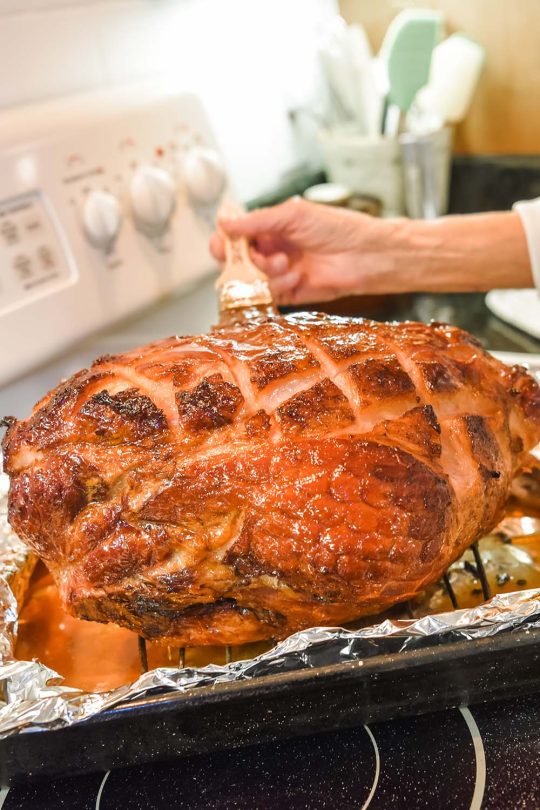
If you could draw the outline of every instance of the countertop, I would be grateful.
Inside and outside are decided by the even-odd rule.
[[[485,349],[492,351],[499,351],[533,353],[540,353],[540,340],[539,340],[504,322],[490,312],[485,303],[485,293],[453,293],[449,294],[421,294],[357,297],[352,297],[335,302],[315,304],[309,307],[304,306],[287,308],[287,311],[310,309],[327,312],[372,318],[376,320],[400,321],[409,320],[427,322],[432,320],[455,325],[468,331],[480,340]]]

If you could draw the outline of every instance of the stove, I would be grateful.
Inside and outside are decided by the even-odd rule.
[[[540,695],[493,704],[373,724],[352,729],[156,764],[17,786],[0,794],[0,806],[5,810],[60,808],[67,810],[122,810],[129,807],[170,808],[180,802],[185,810],[271,810],[275,808],[321,810],[339,808],[343,810],[386,810],[390,808],[460,810],[535,808],[540,807],[540,780],[536,764],[540,742]]]

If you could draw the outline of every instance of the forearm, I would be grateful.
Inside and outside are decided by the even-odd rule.
[[[398,283],[402,290],[434,292],[485,291],[495,288],[521,288],[534,286],[527,243],[521,219],[516,212],[493,213],[444,217],[434,221],[410,220],[396,221],[393,235],[391,252],[394,265],[394,273],[400,278]]]

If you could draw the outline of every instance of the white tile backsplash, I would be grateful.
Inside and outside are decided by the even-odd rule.
[[[90,89],[154,79],[199,93],[206,105],[233,172],[233,179],[241,197],[249,198],[274,186],[280,173],[303,161],[316,159],[314,153],[301,151],[288,123],[287,110],[291,103],[309,99],[317,90],[316,51],[320,24],[336,11],[336,0],[96,0],[92,2],[65,0],[0,0],[0,75],[8,78],[0,83],[0,108]]]
[[[113,12],[108,8],[103,8],[97,10],[100,21],[94,29],[102,50],[104,67],[109,81],[114,84],[129,82],[154,76],[167,71],[174,56],[174,35],[180,24],[181,16],[179,9],[171,5],[162,5],[158,12],[155,7],[147,2],[119,4]]]
[[[86,32],[82,21],[88,21],[88,13],[75,9],[64,9],[62,13],[36,13],[12,15],[0,18],[0,76],[4,77],[0,85],[0,107],[8,106],[84,90],[99,86],[105,82],[105,74],[98,42]]]
[[[41,11],[60,8],[72,8],[84,6],[92,6],[100,3],[111,5],[118,3],[125,2],[125,0],[0,0],[0,15],[13,14],[25,14],[29,12]],[[162,2],[173,2],[173,0],[162,0]]]

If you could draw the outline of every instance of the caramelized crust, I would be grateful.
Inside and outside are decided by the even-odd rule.
[[[236,413],[243,402],[243,397],[238,387],[230,383],[224,381],[221,375],[217,374],[204,379],[190,391],[181,391],[176,394],[176,401],[180,417],[180,421],[185,430],[196,432],[204,430],[213,430],[232,423]]]
[[[164,414],[159,410],[148,396],[142,395],[135,389],[127,389],[111,395],[107,390],[103,390],[90,397],[80,410],[80,416],[88,420],[88,432],[92,438],[99,439],[109,442],[126,442],[131,443],[166,430],[167,424]]]
[[[286,433],[324,432],[334,429],[344,428],[354,423],[354,414],[348,400],[339,388],[331,380],[326,379],[295,395],[277,408],[277,414],[282,431]]]
[[[471,335],[442,324],[384,324],[313,314],[295,314],[215,330],[209,336],[169,338],[120,356],[102,358],[46,396],[26,421],[7,420],[3,462],[11,478],[10,517],[13,527],[51,567],[65,605],[77,617],[124,625],[149,638],[172,644],[234,644],[286,635],[310,625],[342,623],[409,598],[438,577],[469,544],[497,522],[515,472],[540,437],[540,390],[523,368],[509,369],[485,353]]]
[[[348,371],[359,391],[361,399],[364,403],[369,403],[390,397],[398,396],[415,392],[415,387],[409,376],[403,369],[394,355],[375,358],[367,358],[361,362],[350,365]]]

